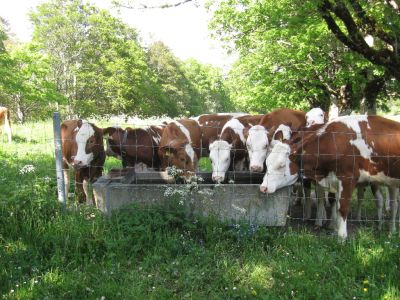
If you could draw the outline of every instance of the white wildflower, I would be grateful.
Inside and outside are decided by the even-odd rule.
[[[35,172],[35,167],[32,165],[27,165],[23,166],[19,171],[19,174],[23,175],[26,174]]]

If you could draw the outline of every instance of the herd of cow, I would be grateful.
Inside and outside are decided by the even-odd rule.
[[[198,161],[200,157],[209,157],[212,164],[212,179],[216,182],[225,182],[227,170],[247,170],[265,173],[259,190],[264,193],[273,193],[278,189],[300,181],[308,194],[311,182],[315,183],[317,202],[316,224],[321,225],[322,220],[326,219],[325,204],[325,188],[330,192],[329,200],[332,208],[331,217],[333,226],[341,238],[347,238],[347,218],[354,189],[358,187],[360,196],[369,184],[377,201],[379,225],[382,226],[382,217],[383,197],[379,189],[381,185],[389,187],[392,233],[396,230],[398,210],[398,187],[400,183],[400,123],[379,116],[355,115],[331,118],[328,122],[327,116],[319,107],[306,112],[283,108],[264,115],[224,114],[210,114],[188,119],[182,119],[145,128],[124,128],[116,127],[100,128],[93,124],[83,120],[69,120],[62,123],[61,129],[63,157],[67,192],[69,184],[68,167],[74,168],[77,198],[84,203],[88,194],[88,184],[101,176],[107,154],[120,158],[124,167],[138,167],[139,165],[156,170],[165,170],[169,167],[174,166],[182,171],[182,176],[186,179],[198,170]],[[310,197],[306,197],[306,218],[311,218],[311,204]],[[105,150],[103,137],[108,142]]]

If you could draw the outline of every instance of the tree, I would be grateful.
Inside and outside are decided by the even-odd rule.
[[[186,77],[193,85],[197,92],[196,96],[198,97],[195,102],[199,106],[199,110],[203,113],[214,113],[234,110],[230,98],[225,85],[223,77],[219,69],[209,65],[204,65],[198,62],[194,59],[189,59],[183,63],[183,70]]]
[[[33,44],[25,44],[27,45],[18,46],[13,49],[10,54],[13,64],[14,78],[12,86],[9,92],[9,107],[15,111],[17,117],[20,122],[25,122],[27,118],[36,120],[49,118],[52,112],[56,110],[59,104],[65,103],[65,99],[61,94],[57,92],[56,87],[48,78],[50,73],[49,63],[48,59],[39,52],[37,46]]]
[[[381,66],[392,76],[400,81],[400,54],[398,44],[398,38],[400,31],[400,8],[398,2],[389,0],[385,1],[380,1],[376,0],[370,1],[359,0],[347,1],[337,0],[333,1],[327,0],[317,0],[318,9],[326,23],[328,27],[336,37],[339,40],[350,49],[360,54],[372,63],[376,65]]]
[[[14,79],[14,75],[12,71],[12,60],[7,51],[5,47],[5,42],[8,38],[7,33],[7,24],[5,20],[0,17],[0,105],[5,105],[7,98],[7,92],[11,87]]]
[[[149,0],[146,1],[146,5],[144,2],[140,3],[138,2],[140,1],[132,0],[112,0],[113,4],[119,7],[131,9],[158,9],[163,8],[161,9],[170,8],[174,8],[191,2],[195,2],[197,5],[197,1],[193,0],[183,0],[169,1],[167,0],[160,4],[160,2],[159,1],[155,3],[149,3]]]
[[[244,109],[261,112],[277,107],[285,107],[307,108],[311,106],[320,106],[327,109],[331,101],[337,102],[343,112],[360,109],[360,101],[368,90],[369,82],[386,81],[385,70],[381,67],[374,65],[357,53],[350,51],[334,38],[321,17],[313,1],[272,1],[268,0],[253,2],[238,0],[219,1],[211,26],[220,39],[229,43],[239,52],[239,59],[229,76],[229,83],[233,100]],[[370,93],[366,99],[375,101],[383,85],[375,85],[379,92]]]
[[[151,115],[160,113],[165,99],[160,96],[160,90],[156,83],[156,77],[147,65],[145,52],[138,42],[136,30],[128,26],[105,11],[84,3],[80,0],[53,0],[38,7],[36,12],[30,15],[35,26],[34,39],[40,47],[51,59],[52,76],[57,86],[58,91],[67,97],[69,114],[78,115],[84,117],[94,115],[108,116],[112,114],[139,115]]]
[[[161,42],[156,42],[150,45],[147,53],[149,66],[157,76],[157,81],[168,100],[168,107],[166,110],[170,116],[187,115],[195,115],[202,112],[202,108],[200,107],[198,102],[199,96],[191,81],[186,77],[182,67],[182,62],[177,58],[173,54],[165,44]]]

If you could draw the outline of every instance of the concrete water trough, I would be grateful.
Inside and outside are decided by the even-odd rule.
[[[246,222],[257,225],[276,226],[285,226],[290,198],[291,188],[284,188],[271,195],[265,195],[258,190],[262,179],[261,175],[248,172],[228,172],[227,176],[230,183],[222,184],[211,184],[211,173],[196,173],[197,177],[203,180],[189,183],[178,183],[165,172],[155,172],[137,173],[125,170],[112,170],[109,174],[100,178],[92,185],[98,208],[107,215],[116,209],[122,209],[130,204],[138,209],[154,207],[171,209],[171,199],[175,199],[176,205],[183,207],[187,216],[196,218],[196,216],[207,217],[212,216],[222,221],[235,222]]]

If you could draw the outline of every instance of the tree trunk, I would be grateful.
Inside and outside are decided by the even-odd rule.
[[[355,108],[355,103],[353,95],[352,85],[349,83],[340,87],[338,103],[339,111],[339,115],[349,115]]]
[[[382,77],[374,77],[374,78],[366,83],[363,93],[363,96],[362,103],[368,115],[376,115],[377,110],[376,101],[379,94],[382,90],[385,84],[385,79]]]
[[[25,114],[24,109],[19,105],[21,104],[17,103],[17,116],[19,121],[23,124],[25,121]]]

